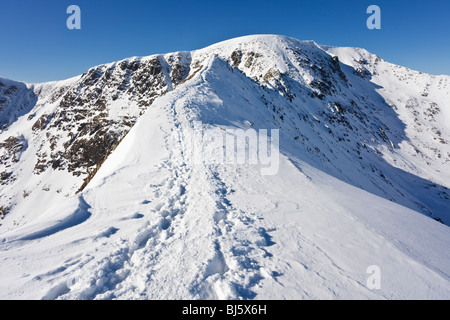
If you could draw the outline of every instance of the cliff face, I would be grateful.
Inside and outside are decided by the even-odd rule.
[[[4,79],[0,81],[0,116],[2,128],[2,144],[1,183],[14,189],[13,193],[30,194],[32,189],[36,189],[36,183],[45,185],[45,178],[36,178],[59,170],[73,183],[66,185],[62,183],[49,191],[72,195],[80,188],[84,181],[106,158],[113,149],[156,98],[163,95],[183,80],[189,72],[188,56],[182,52],[163,56],[155,56],[144,58],[134,58],[92,68],[79,77],[59,82],[40,84],[23,84]],[[9,211],[14,205],[14,194],[1,193],[1,199]],[[19,164],[20,155],[26,150],[25,146],[31,149]],[[33,184],[28,183],[31,174],[34,178]],[[22,192],[12,185],[21,186]],[[24,175],[19,174],[24,170],[28,172]],[[79,177],[74,180],[71,176]]]

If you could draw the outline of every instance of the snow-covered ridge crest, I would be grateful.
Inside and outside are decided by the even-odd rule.
[[[4,120],[0,140],[0,215],[0,260],[4,269],[0,276],[0,295],[6,298],[91,299],[153,299],[352,298],[445,298],[450,296],[449,275],[449,234],[449,128],[448,123],[449,77],[427,75],[394,65],[361,49],[327,47],[282,36],[258,35],[229,40],[195,51],[136,57],[95,67],[68,81],[40,84],[26,84],[0,79],[0,119]],[[262,175],[258,163],[193,162],[188,158],[197,152],[190,140],[197,123],[202,123],[206,132],[255,132],[259,130],[279,130],[279,150],[276,175]],[[378,292],[366,287],[369,266],[378,265],[384,279]],[[202,139],[202,148],[220,149],[209,139]]]
[[[356,126],[368,126],[382,140],[381,144],[369,134],[363,141],[356,141],[358,148],[368,145],[394,164],[410,172],[418,170],[424,178],[445,185],[447,177],[440,168],[436,176],[433,171],[448,161],[450,153],[440,148],[448,134],[448,77],[438,77],[430,76],[392,65],[362,49],[321,46],[312,41],[302,41],[278,35],[256,35],[242,37],[221,42],[200,50],[130,58],[92,68],[82,75],[68,80],[41,84],[22,84],[13,85],[11,81],[3,80],[2,116],[4,128],[0,138],[12,142],[22,135],[29,143],[27,172],[39,175],[52,169],[69,173],[76,178],[68,180],[78,181],[82,178],[85,183],[72,183],[70,187],[58,187],[59,193],[72,194],[86,184],[97,171],[105,159],[123,138],[136,121],[154,100],[190,80],[203,68],[207,68],[211,57],[218,57],[228,63],[232,71],[234,67],[263,88],[277,92],[298,110],[297,117],[310,117],[316,121],[336,119],[347,128],[353,128],[351,121],[342,119],[347,104],[360,122],[368,116],[373,124],[359,122]],[[427,128],[432,134],[433,143],[421,142],[422,134],[407,125],[408,134],[420,138],[412,144],[401,124],[390,127],[383,124],[384,120],[363,110],[372,104],[379,105],[379,101],[395,110],[406,110],[398,115],[403,123],[432,120],[437,125]],[[286,113],[282,111],[284,103],[273,102],[265,100],[265,106],[272,108],[274,121],[283,123]],[[7,170],[2,173],[5,182],[17,180],[12,171]],[[417,162],[414,153],[426,158],[427,168]],[[35,181],[31,186],[21,185],[25,194],[36,188]],[[416,114],[422,105],[426,108],[423,119],[419,119]],[[406,152],[410,155],[412,150],[415,158],[411,157],[406,161],[398,153]],[[406,92],[396,99],[389,96],[394,92]],[[376,86],[381,88],[375,96],[371,90]],[[298,142],[302,133],[293,135]],[[406,147],[398,148],[402,140]],[[335,136],[339,141],[350,140]],[[388,158],[384,152],[380,148],[388,150]],[[409,84],[405,79],[411,79],[414,83]],[[328,131],[332,131],[329,125],[325,124]],[[429,151],[435,154],[430,158]],[[392,90],[397,85],[399,90]]]

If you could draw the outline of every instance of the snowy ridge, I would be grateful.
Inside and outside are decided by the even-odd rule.
[[[200,50],[129,59],[93,68],[78,78],[47,84],[22,85],[2,79],[0,98],[5,96],[5,126],[0,136],[3,149],[1,199],[8,207],[0,228],[0,259],[4,268],[0,277],[0,298],[55,299],[410,299],[418,298],[445,299],[450,298],[450,255],[448,170],[450,158],[448,116],[450,76],[429,76],[387,63],[364,49],[328,47],[281,36],[266,35],[236,38]],[[277,175],[261,176],[258,165],[230,165],[192,162],[193,149],[189,134],[198,120],[210,129],[280,129],[280,161]],[[378,265],[382,273],[381,290],[371,290],[366,285],[368,266]],[[4,93],[13,85],[20,89],[13,95]],[[52,155],[65,154],[53,167]],[[44,165],[36,174],[36,163]],[[94,142],[103,141],[101,149]],[[66,154],[73,147],[73,157]]]

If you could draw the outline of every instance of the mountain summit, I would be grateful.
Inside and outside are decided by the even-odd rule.
[[[450,141],[450,77],[428,75],[386,62],[363,49],[332,47],[275,35],[254,35],[228,40],[200,50],[132,58],[91,68],[81,75],[68,80],[37,84],[22,83],[0,78],[0,224],[1,298],[64,299],[317,299],[450,298],[450,232]],[[244,163],[217,161],[222,151],[220,141],[233,141],[242,132],[247,136],[236,149],[250,147],[253,134],[277,133],[275,172],[261,175],[263,164],[246,159]],[[381,269],[381,287],[374,289],[367,285],[371,265]],[[215,161],[197,161],[199,135],[203,154],[216,154]]]

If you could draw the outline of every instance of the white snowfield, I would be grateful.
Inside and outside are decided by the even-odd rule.
[[[0,299],[450,299],[450,205],[447,190],[450,186],[450,146],[447,142],[450,136],[450,77],[427,75],[390,64],[362,49],[327,47],[280,36],[265,35],[238,38],[185,54],[191,67],[186,80],[155,100],[145,111],[81,193],[76,192],[83,180],[66,172],[49,169],[40,176],[33,175],[33,139],[26,115],[18,117],[0,136],[3,142],[12,132],[21,134],[30,146],[23,154],[16,170],[21,172],[16,184],[0,186],[0,191],[15,200],[15,207],[4,219],[0,228]],[[262,175],[259,164],[196,163],[190,158],[194,153],[190,135],[196,121],[214,129],[279,129],[279,165],[275,175]],[[61,83],[35,84],[43,93],[77,84],[78,77]],[[29,112],[48,113],[57,105],[42,103]],[[34,191],[27,197],[21,196],[24,188],[19,182]],[[110,102],[113,112],[119,112],[118,101]],[[324,74],[316,92],[313,81]],[[340,69],[330,69],[335,55]],[[428,115],[427,108],[430,104],[435,112]],[[372,265],[379,273],[370,272]]]

